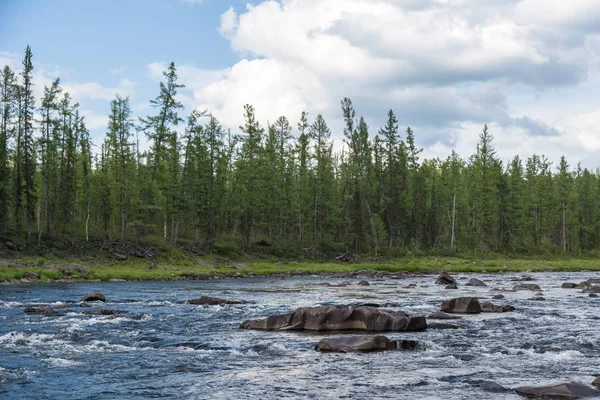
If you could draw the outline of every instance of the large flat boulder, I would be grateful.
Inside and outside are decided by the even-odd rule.
[[[248,320],[241,323],[240,328],[264,330],[299,330],[322,331],[349,330],[378,331],[423,331],[428,327],[424,316],[411,316],[401,311],[382,310],[378,308],[366,306],[353,307],[334,305],[313,307],[302,307],[288,314],[276,315],[257,320]]]
[[[598,396],[600,395],[600,391],[594,389],[578,382],[568,382],[566,383],[561,383],[552,385],[540,386],[524,386],[515,388],[515,391],[522,396],[530,398],[555,399],[576,399],[585,397]]]
[[[231,304],[241,304],[241,302],[237,300],[221,298],[209,296],[201,296],[201,297],[190,300],[187,301],[187,304],[202,305],[210,305]]]
[[[364,336],[342,337],[325,338],[319,341],[314,349],[321,352],[341,352],[343,353],[351,351],[363,352],[389,350],[415,350],[418,346],[418,342],[411,340],[389,340],[386,336],[378,335],[373,336]]]

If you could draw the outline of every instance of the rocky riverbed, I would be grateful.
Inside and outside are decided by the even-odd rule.
[[[600,283],[600,272],[578,273],[488,274],[454,274],[442,277],[413,275],[398,277],[357,274],[350,276],[315,276],[252,278],[241,280],[146,282],[87,282],[64,284],[0,285],[0,397],[16,399],[61,398],[149,398],[154,397],[216,399],[246,398],[267,399],[296,398],[330,399],[347,398],[518,399],[532,390],[569,391],[576,395],[597,396],[592,383],[600,372],[600,301],[593,296]],[[271,317],[277,328],[264,322]]]

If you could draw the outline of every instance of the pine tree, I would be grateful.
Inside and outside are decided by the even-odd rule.
[[[16,106],[15,101],[15,90],[16,80],[14,72],[6,65],[2,70],[0,76],[0,105],[1,109],[0,124],[0,234],[6,232],[9,215],[10,193],[10,178],[9,149],[8,144],[14,130],[12,126]]]
[[[33,93],[32,71],[33,69],[31,47],[27,46],[23,63],[24,68],[21,74],[22,79],[21,100],[22,109],[21,116],[22,123],[21,127],[23,132],[22,136],[23,176],[27,233],[27,240],[31,242],[31,237],[35,216],[37,197],[36,185],[35,178],[36,168],[33,130],[35,99]]]

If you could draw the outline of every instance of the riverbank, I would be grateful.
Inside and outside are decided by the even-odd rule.
[[[354,263],[344,262],[321,262],[262,260],[250,260],[239,262],[217,257],[174,259],[165,258],[157,260],[131,259],[121,261],[103,258],[52,258],[27,256],[27,257],[0,259],[0,281],[5,283],[97,280],[101,281],[118,280],[185,280],[196,279],[200,280],[255,276],[321,274],[340,274],[366,270],[387,273],[437,273],[441,271],[479,273],[546,271],[600,271],[600,259],[558,259],[554,260],[534,259],[476,259],[441,257],[404,258],[389,260],[360,260]]]

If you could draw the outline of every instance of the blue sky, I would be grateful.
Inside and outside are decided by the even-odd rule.
[[[187,113],[194,108],[209,109],[225,126],[236,130],[242,119],[243,104],[252,103],[263,126],[284,113],[295,126],[301,111],[308,111],[312,118],[321,112],[332,129],[335,149],[342,147],[339,102],[345,95],[353,99],[359,115],[365,115],[373,136],[384,122],[388,108],[394,109],[402,127],[412,126],[426,157],[445,157],[455,148],[464,159],[473,153],[483,123],[490,125],[499,155],[506,160],[517,154],[523,157],[542,152],[555,162],[564,153],[573,165],[581,160],[585,166],[596,167],[600,141],[600,6],[596,0],[505,0],[501,2],[421,0],[285,0],[277,1],[203,0],[0,0],[0,63],[19,69],[25,45],[32,45],[38,92],[58,75],[65,89],[79,102],[97,143],[104,136],[109,102],[116,92],[130,96],[135,116],[149,114],[148,101],[157,95],[161,72],[169,61],[175,61],[186,89],[179,94]]]

